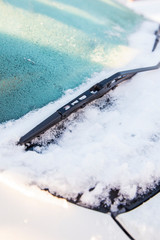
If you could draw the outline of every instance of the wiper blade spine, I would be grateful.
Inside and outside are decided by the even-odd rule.
[[[140,72],[148,71],[153,70],[160,68],[160,61],[157,65],[149,67],[144,68],[140,68],[126,71],[119,72],[109,77],[94,85],[89,89],[78,96],[71,101],[60,108],[54,113],[34,128],[22,137],[20,139],[18,143],[19,145],[25,144],[29,142],[55,125],[61,121],[66,118],[72,113],[85,106],[94,100],[99,98],[101,97],[112,89],[114,89],[118,84],[131,78],[136,74]]]

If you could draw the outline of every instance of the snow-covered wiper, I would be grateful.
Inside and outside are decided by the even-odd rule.
[[[105,94],[111,90],[113,90],[118,84],[131,78],[136,74],[140,72],[148,71],[153,70],[160,68],[160,61],[157,65],[149,67],[141,68],[130,70],[119,72],[109,77],[94,85],[89,89],[81,94],[77,97],[59,109],[54,113],[34,128],[23,136],[20,139],[18,143],[20,145],[28,143],[32,140],[52,127],[66,118],[72,113],[85,106],[92,101],[101,97]]]
[[[160,40],[160,26],[159,24],[158,30],[155,31],[156,38],[153,46],[152,52],[155,50]]]

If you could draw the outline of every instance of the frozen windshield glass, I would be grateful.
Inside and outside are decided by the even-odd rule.
[[[63,92],[67,89],[76,87],[92,74],[97,71],[101,71],[104,67],[109,68],[112,64],[111,55],[117,54],[121,46],[127,45],[127,37],[138,26],[142,19],[131,11],[113,0],[61,0],[57,1],[49,0],[4,0],[0,2],[1,15],[0,13],[0,43],[1,41],[0,53],[0,122],[18,118],[30,111],[43,106],[50,102],[55,100],[62,96]]]

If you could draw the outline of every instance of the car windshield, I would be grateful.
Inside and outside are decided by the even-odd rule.
[[[22,0],[5,0],[0,2],[1,15],[0,18],[0,40],[1,44],[0,51],[0,114],[0,122],[4,122],[11,119],[17,119],[30,111],[41,107],[61,97],[66,90],[76,87],[84,82],[96,72],[99,72],[105,69],[115,68],[117,62],[121,61],[117,56],[128,44],[127,36],[139,26],[142,18],[118,3],[110,0],[89,0],[85,1],[73,0],[62,0],[58,1],[46,0],[34,0],[30,1]]]

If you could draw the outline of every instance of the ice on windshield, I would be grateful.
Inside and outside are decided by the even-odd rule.
[[[114,59],[120,61],[117,56],[122,47],[127,45],[127,36],[134,31],[141,21],[141,17],[135,14],[130,10],[114,1],[107,0],[103,1],[99,0],[87,0],[83,1],[67,0],[54,1],[50,0],[2,0],[0,4],[1,13],[0,18],[0,43],[1,41],[0,53],[0,122],[18,118],[30,111],[41,107],[61,97],[65,90],[76,87],[83,82],[95,72],[99,72],[104,68],[114,68]]]

